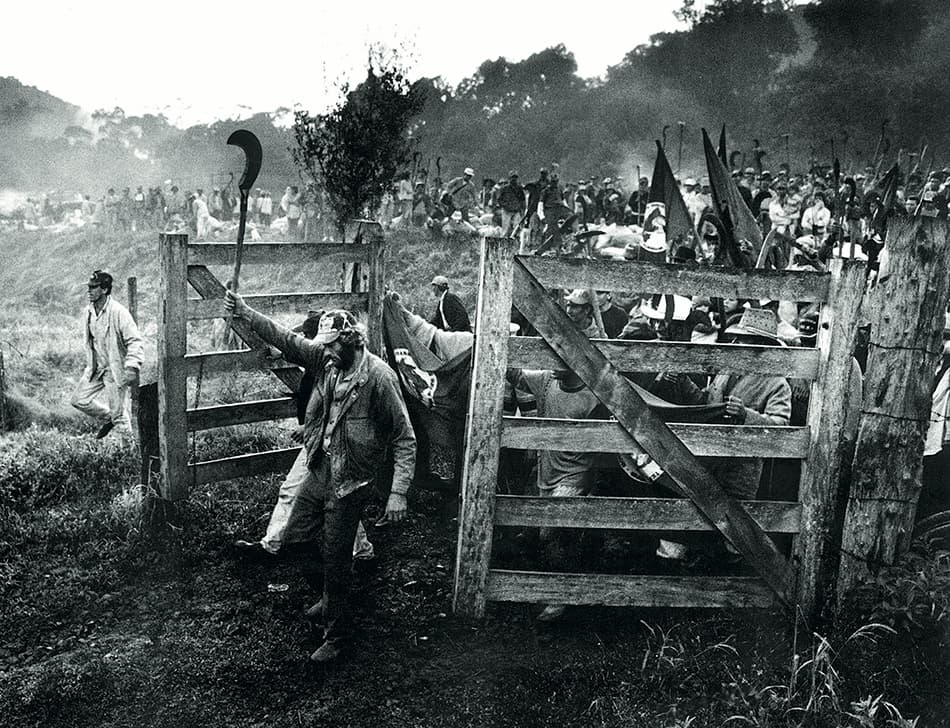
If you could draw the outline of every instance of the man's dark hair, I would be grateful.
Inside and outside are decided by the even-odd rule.
[[[113,283],[113,278],[109,273],[99,270],[95,270],[90,279],[90,283],[96,282],[105,292],[107,294],[111,294]]]

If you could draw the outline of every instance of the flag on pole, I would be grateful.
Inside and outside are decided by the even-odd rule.
[[[657,155],[650,186],[649,202],[661,202],[665,205],[667,218],[666,225],[666,235],[671,244],[671,250],[677,245],[687,244],[695,248],[699,245],[699,237],[660,141],[656,141]]]
[[[751,247],[751,260],[756,260],[760,253],[763,241],[761,231],[740,193],[736,184],[712,146],[708,133],[702,129],[704,150],[712,196],[714,212],[719,218],[727,232],[728,241],[722,241],[734,265],[741,266],[743,257],[739,253],[744,241]]]
[[[729,165],[727,148],[725,123],[721,128],[717,151],[718,156],[728,171]]]

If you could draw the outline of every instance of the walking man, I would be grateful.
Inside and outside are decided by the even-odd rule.
[[[84,326],[86,365],[79,382],[71,397],[71,405],[81,412],[104,422],[96,436],[103,439],[115,426],[130,432],[131,399],[129,387],[135,384],[143,361],[143,342],[136,324],[128,310],[111,297],[113,278],[105,271],[95,270],[87,283],[89,306],[86,310]],[[105,403],[98,398],[105,394]]]
[[[225,310],[247,320],[254,331],[268,343],[279,349],[286,359],[315,372],[315,382],[305,413],[303,441],[310,478],[301,487],[296,506],[301,517],[310,523],[311,542],[320,547],[323,563],[323,598],[308,611],[308,616],[325,626],[324,641],[310,659],[321,664],[335,660],[352,635],[350,590],[352,547],[362,511],[372,491],[371,484],[381,476],[390,450],[393,461],[393,480],[383,520],[390,522],[400,522],[406,515],[406,498],[415,465],[415,438],[395,372],[382,360],[365,349],[365,330],[347,310],[329,310],[319,319],[317,335],[308,340],[250,308],[240,295],[228,290],[225,295]]]

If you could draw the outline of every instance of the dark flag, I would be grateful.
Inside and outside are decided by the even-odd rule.
[[[397,373],[411,422],[417,438],[416,481],[433,483],[430,458],[432,446],[447,448],[457,454],[461,451],[466,412],[468,405],[472,352],[470,347],[445,361],[427,348],[426,344],[411,334],[403,317],[401,304],[388,295],[384,300],[383,315],[383,334],[391,365]],[[458,462],[456,475],[461,474]]]
[[[666,236],[673,251],[677,245],[684,244],[696,247],[699,239],[692,220],[663,149],[660,142],[656,140],[657,156],[651,180],[649,202],[664,202],[667,217]]]
[[[725,123],[721,128],[717,151],[718,156],[728,171],[729,168],[729,164],[727,148]]]
[[[734,181],[720,158],[716,153],[707,132],[702,130],[704,150],[712,196],[714,211],[727,232],[726,239],[722,241],[733,264],[738,267],[752,267],[762,247],[762,238],[761,231],[752,214],[742,197]],[[746,255],[741,253],[743,247],[751,248]]]

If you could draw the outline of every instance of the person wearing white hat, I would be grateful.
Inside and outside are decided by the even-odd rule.
[[[430,284],[433,296],[437,302],[436,308],[429,320],[430,323],[445,331],[457,331],[472,332],[471,323],[465,307],[460,298],[449,290],[450,286],[449,280],[445,276],[435,275]]]
[[[466,167],[461,175],[450,180],[446,187],[446,193],[450,198],[454,211],[460,211],[463,220],[468,221],[470,211],[477,208],[478,192],[473,182],[474,170],[470,167]]]
[[[707,209],[707,202],[703,195],[695,178],[691,177],[687,177],[683,183],[684,191],[683,198],[694,225],[698,225],[703,212]]]
[[[459,210],[454,210],[450,216],[443,222],[441,228],[443,235],[450,237],[455,235],[468,236],[473,236],[477,235],[477,230],[471,223],[464,219],[463,211]]]

